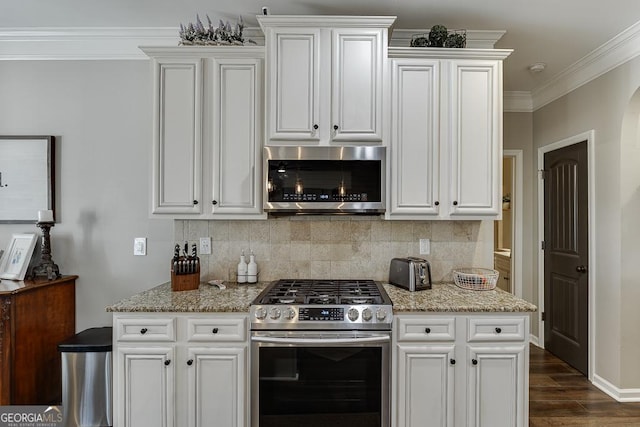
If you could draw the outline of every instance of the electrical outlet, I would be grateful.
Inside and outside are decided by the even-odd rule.
[[[201,255],[207,255],[211,254],[211,238],[209,237],[201,237],[200,240],[200,251],[199,251]]]
[[[425,255],[429,255],[430,253],[430,240],[428,239],[419,239],[420,249],[420,254]]]
[[[146,254],[147,241],[146,237],[140,237],[134,239],[134,255],[137,256],[145,256]]]

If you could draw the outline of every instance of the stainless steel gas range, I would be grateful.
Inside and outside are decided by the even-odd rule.
[[[289,425],[322,426],[345,422],[363,427],[389,427],[389,374],[392,309],[391,301],[379,282],[368,280],[280,280],[270,284],[256,299],[250,308],[252,352],[252,427],[263,427]]]

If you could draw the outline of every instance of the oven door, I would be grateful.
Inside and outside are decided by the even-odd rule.
[[[252,337],[252,427],[286,426],[325,427],[333,425],[356,425],[360,427],[389,427],[389,394],[390,332],[342,331],[253,331]]]

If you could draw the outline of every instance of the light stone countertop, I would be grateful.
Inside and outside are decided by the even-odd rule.
[[[105,308],[109,312],[248,312],[250,304],[270,282],[261,282],[257,284],[245,284],[225,283],[226,289],[222,290],[202,282],[198,290],[173,292],[169,283],[165,283],[122,300]],[[537,310],[536,306],[499,289],[487,291],[474,291],[462,289],[451,283],[433,284],[433,289],[416,292],[412,292],[387,284],[383,285],[393,302],[393,313],[410,312],[533,312]]]
[[[107,312],[243,312],[248,313],[250,304],[270,282],[261,282],[257,284],[248,284],[224,283],[226,290],[202,282],[197,290],[175,292],[171,291],[171,284],[168,282],[124,299],[105,308]]]
[[[452,283],[438,283],[432,285],[432,289],[412,292],[387,284],[383,284],[393,303],[393,313],[412,312],[537,312],[537,306],[499,289],[478,291],[463,289]]]

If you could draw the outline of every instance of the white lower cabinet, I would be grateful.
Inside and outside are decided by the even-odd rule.
[[[114,351],[117,355],[113,365],[114,397],[114,427],[138,427],[142,426],[177,427],[187,426],[192,427],[208,426],[215,427],[244,427],[248,425],[248,378],[249,360],[247,314],[176,314],[166,315],[114,313]],[[176,334],[158,333],[158,324],[175,325]],[[137,330],[137,341],[132,335]]]
[[[116,399],[114,406],[114,425],[131,427],[140,426],[148,426],[169,427],[174,426],[174,392],[175,364],[173,364],[175,346],[155,346],[127,344],[116,348],[117,354],[114,365],[114,395]]]
[[[398,389],[397,394],[398,409],[396,426],[419,427],[424,426],[425,420],[429,420],[431,426],[453,426],[455,365],[450,362],[455,360],[453,345],[410,345],[398,344],[397,351],[398,376],[396,380]]]
[[[481,346],[469,345],[467,349],[467,360],[471,361],[468,382],[468,426],[512,427],[529,425],[524,423],[525,400],[524,377],[527,370],[525,363],[526,356],[525,348],[523,344],[511,346],[496,343]]]
[[[245,405],[244,405],[246,389],[243,385],[246,379],[247,347],[200,347],[187,349],[187,405],[188,421],[187,426],[194,427],[217,426],[245,426],[247,418]]]
[[[478,427],[525,427],[528,423],[528,316],[519,313],[453,314],[444,316],[440,314],[408,313],[394,316],[392,382],[392,427],[429,427],[433,426]]]

